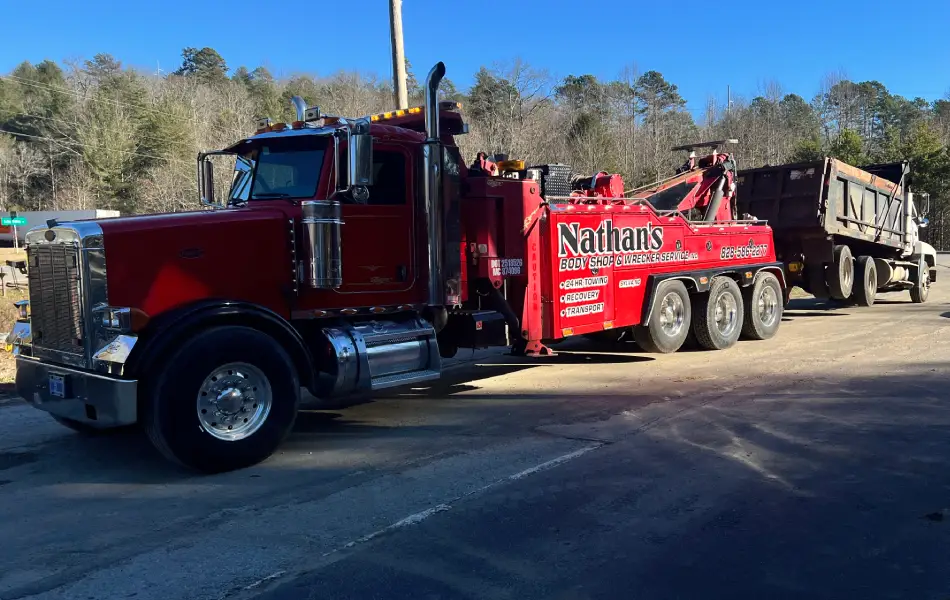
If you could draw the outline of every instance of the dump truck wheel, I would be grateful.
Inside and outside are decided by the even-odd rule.
[[[877,288],[877,270],[873,258],[868,256],[859,256],[856,262],[856,281],[859,285],[855,286],[853,290],[853,298],[856,305],[868,307],[873,305],[875,300]]]
[[[634,338],[639,347],[646,352],[663,353],[671,353],[677,351],[683,344],[689,332],[691,317],[690,297],[682,281],[666,281],[659,284],[653,297],[651,313],[648,322],[634,328]]]
[[[850,247],[843,245],[834,246],[834,261],[827,270],[827,281],[829,290],[832,298],[839,300],[846,300],[851,296],[853,289],[855,270],[854,262]]]
[[[910,295],[913,303],[922,303],[926,302],[929,296],[930,286],[930,273],[929,268],[925,259],[922,255],[919,261],[916,275],[914,279],[915,286],[910,289]]]
[[[741,333],[744,316],[742,295],[738,284],[729,277],[719,276],[712,279],[708,293],[695,296],[696,304],[693,311],[693,330],[701,347],[711,350],[719,350],[729,348],[737,342]]]
[[[757,278],[754,284],[743,290],[744,317],[742,331],[743,338],[755,340],[764,340],[772,338],[779,329],[784,309],[784,301],[783,292],[778,279],[773,273],[763,272]]]
[[[253,465],[270,456],[289,433],[295,420],[300,399],[299,377],[290,356],[276,340],[262,332],[248,327],[225,326],[207,329],[188,340],[165,364],[161,371],[148,378],[151,384],[146,391],[142,421],[152,442],[166,457],[192,469],[209,473],[229,471]]]

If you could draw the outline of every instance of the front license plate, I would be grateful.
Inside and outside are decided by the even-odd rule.
[[[65,398],[65,378],[61,375],[49,374],[49,387],[50,395],[54,397]]]

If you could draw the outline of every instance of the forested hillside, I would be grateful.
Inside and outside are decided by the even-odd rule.
[[[612,82],[581,74],[558,81],[520,61],[504,66],[480,69],[470,90],[457,90],[449,81],[443,86],[446,97],[461,100],[472,132],[462,140],[467,158],[476,151],[501,152],[533,162],[566,162],[582,173],[604,169],[622,173],[629,184],[655,181],[683,161],[668,148],[682,142],[729,137],[740,138],[735,151],[741,168],[832,155],[854,164],[911,159],[917,172],[916,189],[932,194],[931,240],[942,248],[950,245],[950,98],[931,100],[894,95],[879,81],[855,82],[833,75],[816,84],[816,92],[811,98],[784,92],[779,82],[770,82],[752,98],[734,98],[728,107],[710,100],[705,107],[687,106],[675,84],[656,71],[629,69]],[[24,63],[0,78],[0,210],[112,208],[128,213],[181,210],[196,207],[195,156],[199,150],[217,148],[251,133],[256,116],[292,119],[291,96],[297,94],[328,112],[356,116],[392,109],[389,79],[344,72],[323,76],[298,75],[278,80],[264,68],[230,67],[214,49],[187,48],[180,68],[172,74],[147,73],[124,67],[117,58],[102,54],[82,63]],[[410,79],[412,102],[421,104],[420,72]]]

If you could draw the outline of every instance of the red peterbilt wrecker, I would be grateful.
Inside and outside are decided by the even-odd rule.
[[[514,353],[535,357],[552,354],[546,343],[583,334],[630,332],[644,351],[674,352],[691,336],[706,349],[727,349],[741,336],[769,339],[780,325],[786,286],[781,264],[776,262],[770,227],[753,219],[737,220],[734,213],[735,167],[729,154],[717,150],[699,159],[691,146],[689,160],[672,178],[625,194],[620,176],[604,173],[577,179],[564,164],[527,167],[519,161],[463,163],[454,137],[468,131],[456,104],[437,100],[445,65],[438,63],[427,77],[425,106],[352,120],[324,114],[294,97],[298,120],[290,124],[262,122],[256,134],[220,151],[198,154],[199,190],[205,209],[190,212],[62,223],[52,222],[27,234],[30,295],[7,342],[17,356],[17,392],[66,426],[86,431],[140,424],[165,456],[198,470],[216,472],[254,464],[272,454],[293,426],[303,387],[322,400],[439,378],[443,360],[461,349],[508,345]],[[236,166],[226,201],[215,203],[213,155],[236,156]]]

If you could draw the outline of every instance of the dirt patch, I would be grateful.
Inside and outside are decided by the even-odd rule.
[[[5,297],[0,297],[0,333],[4,336],[0,343],[5,342],[5,337],[8,332],[11,331],[17,318],[17,311],[13,303],[20,300],[28,299],[28,291],[8,288]],[[5,351],[0,351],[0,384],[13,382],[15,377],[15,360],[12,354]],[[0,385],[0,391],[4,386]]]
[[[0,261],[11,260],[26,260],[26,254],[25,250],[21,248],[16,250],[11,247],[0,247]]]
[[[793,287],[790,296],[793,299],[811,298],[812,295],[797,287]]]

